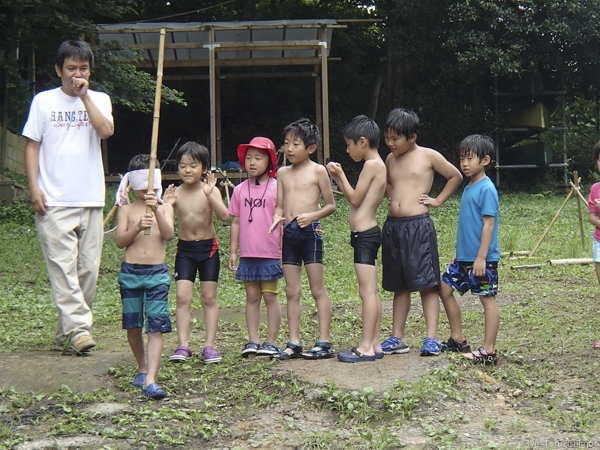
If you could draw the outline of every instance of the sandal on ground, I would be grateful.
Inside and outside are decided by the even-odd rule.
[[[189,360],[192,358],[192,352],[188,347],[184,346],[181,346],[177,347],[174,353],[169,357],[169,361],[174,362],[181,362]]]
[[[152,383],[142,390],[142,394],[155,400],[157,400],[164,399],[167,395],[166,391],[165,391],[161,389],[160,388],[157,383]]]
[[[451,337],[446,341],[441,343],[442,346],[441,349],[442,352],[455,352],[466,353],[471,351],[471,348],[466,339],[459,341],[455,340]]]
[[[378,359],[383,359],[385,354],[382,350],[382,352],[377,352],[376,350],[375,354],[375,358]]]
[[[132,386],[138,388],[143,388],[146,378],[146,373],[140,373],[136,374],[132,382]]]
[[[266,356],[270,357],[276,354],[280,353],[281,350],[274,344],[267,341],[265,341],[262,345],[257,351],[256,356]]]
[[[374,361],[377,359],[376,355],[366,355],[362,352],[358,351],[356,347],[354,347],[350,350],[345,352],[339,352],[337,356],[340,361],[349,363]]]
[[[600,349],[600,341],[596,341],[594,344],[593,348],[596,349]]]
[[[462,355],[466,358],[471,360],[473,364],[490,365],[499,365],[499,358],[496,351],[493,353],[489,353],[482,347],[477,350],[473,351],[470,353],[465,353]]]
[[[289,341],[286,343],[286,348],[278,353],[271,356],[272,359],[288,360],[289,359],[301,358],[303,350],[302,343],[298,344],[295,344]],[[292,352],[291,354],[285,351],[286,349],[290,349]]]
[[[302,353],[302,358],[312,360],[320,359],[324,359],[331,358],[335,356],[335,352],[332,350],[332,346],[330,342],[326,342],[318,341],[317,343],[316,341],[313,349]]]

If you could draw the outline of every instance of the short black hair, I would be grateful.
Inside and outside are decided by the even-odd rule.
[[[597,168],[597,162],[599,158],[600,160],[600,141],[599,141],[593,146],[592,151],[592,161],[595,170],[599,170]]]
[[[479,161],[483,160],[486,156],[490,156],[490,167],[495,157],[495,148],[494,141],[489,136],[476,134],[465,137],[459,145],[459,154],[472,154],[478,157]]]
[[[56,59],[56,65],[62,70],[66,58],[70,57],[76,60],[87,61],[91,72],[94,62],[94,56],[90,44],[84,41],[67,40],[61,43],[57,52]]]
[[[290,134],[301,139],[307,148],[312,145],[316,145],[318,147],[320,143],[320,135],[318,127],[306,118],[302,118],[293,122],[285,127],[283,131],[283,137]]]
[[[352,140],[356,144],[361,137],[367,139],[370,148],[375,149],[379,148],[381,133],[377,123],[373,120],[364,115],[358,115],[350,120],[342,129],[342,134],[344,138]]]
[[[150,155],[146,154],[138,154],[131,159],[128,166],[128,171],[141,170],[145,169],[149,169],[150,163]],[[158,160],[155,161],[156,166],[161,166]]]
[[[192,159],[202,164],[202,169],[204,173],[208,172],[210,167],[210,155],[208,149],[204,146],[198,143],[192,141],[188,141],[180,147],[177,153],[176,158],[176,163],[178,167],[183,156],[186,155]]]
[[[418,116],[414,111],[403,108],[394,108],[387,116],[384,123],[384,133],[390,132],[390,131],[395,133],[399,136],[403,136],[407,139],[411,138],[413,134],[418,136],[420,127],[420,121]]]

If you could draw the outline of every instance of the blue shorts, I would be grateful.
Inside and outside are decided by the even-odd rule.
[[[455,261],[447,270],[442,277],[443,281],[457,291],[462,295],[470,290],[473,295],[478,295],[484,297],[492,297],[497,295],[498,289],[498,262],[486,262],[486,275],[479,277],[472,275],[473,262],[461,262]]]
[[[200,281],[211,281],[218,282],[220,270],[220,258],[218,250],[218,243],[216,238],[194,241],[178,241],[175,264],[175,272],[174,277],[176,281],[185,280],[195,282],[197,271],[199,276]]]
[[[302,264],[323,263],[323,239],[321,227],[319,221],[315,221],[305,228],[301,228],[298,224],[296,218],[283,226],[282,258],[282,263],[301,266]]]
[[[376,265],[378,251],[382,242],[382,235],[379,226],[376,226],[371,229],[361,232],[351,232],[351,245],[354,249],[354,263],[359,264]]]
[[[172,331],[169,313],[168,300],[168,294],[171,281],[169,271],[166,264],[148,265],[123,262],[118,278],[122,300],[122,319],[123,329],[141,328],[146,320],[146,332],[159,332],[164,333]]]

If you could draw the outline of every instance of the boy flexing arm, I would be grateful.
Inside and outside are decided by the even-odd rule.
[[[380,137],[380,130],[376,123],[362,114],[354,118],[342,130],[348,153],[355,162],[365,161],[355,189],[350,184],[340,164],[332,162],[327,165],[329,172],[351,205],[350,216],[351,244],[354,249],[354,265],[357,276],[362,304],[363,332],[360,345],[346,352],[338,352],[338,359],[344,362],[372,361],[383,356],[380,343],[381,306],[377,288],[377,255],[381,242],[381,231],[377,223],[376,213],[386,189],[386,172],[385,165],[378,152]]]

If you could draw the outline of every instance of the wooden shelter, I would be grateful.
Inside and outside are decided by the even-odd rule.
[[[160,28],[166,28],[166,40],[164,54],[164,69],[200,67],[208,69],[208,74],[186,75],[165,75],[163,79],[167,83],[169,79],[190,80],[208,79],[210,84],[210,143],[211,161],[213,165],[222,165],[220,80],[227,78],[315,77],[315,96],[316,120],[322,135],[322,145],[318,153],[319,164],[327,161],[330,155],[329,136],[328,79],[328,65],[333,29],[346,27],[329,18],[308,20],[283,20],[236,22],[156,23],[114,24],[99,25],[99,40],[104,41],[118,39],[130,47],[138,50],[143,59],[136,67],[156,70],[158,55]],[[263,66],[308,66],[307,71],[276,71],[259,73],[254,70],[247,73],[222,73],[221,69],[229,67],[258,67]]]

